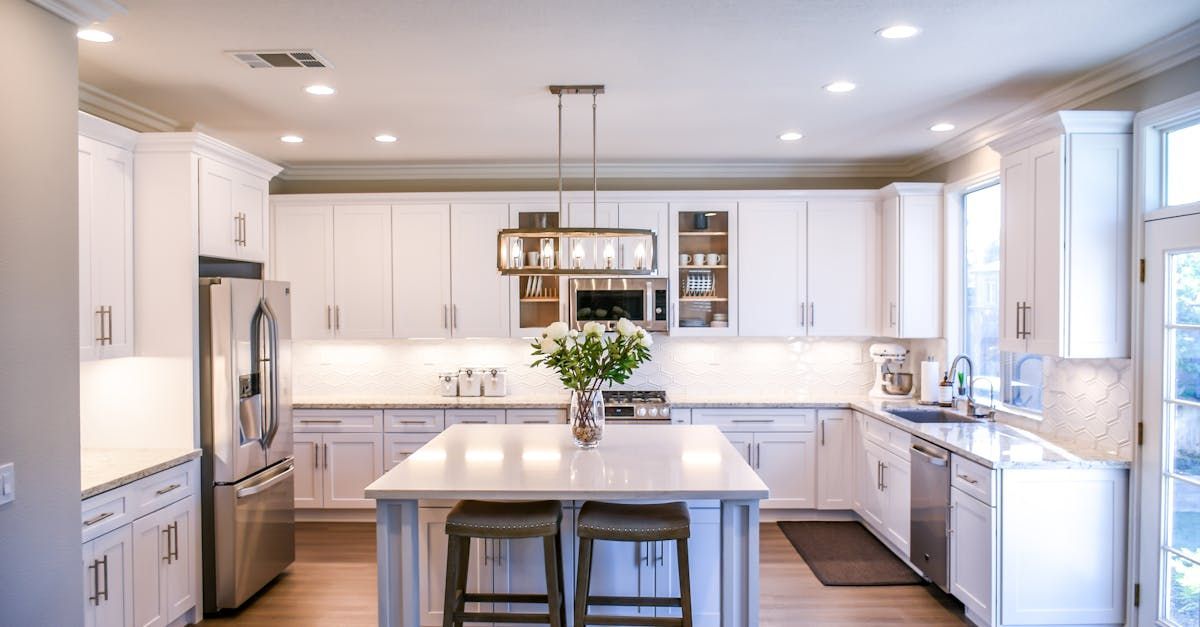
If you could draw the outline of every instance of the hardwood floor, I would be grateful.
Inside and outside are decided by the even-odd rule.
[[[363,627],[376,625],[375,532],[372,524],[342,523],[302,523],[297,526],[297,563],[238,612],[206,619],[204,624],[245,627],[310,626]],[[960,603],[929,586],[825,587],[816,579],[774,523],[761,526],[761,595],[760,624],[764,627],[780,627],[800,625],[842,626],[861,625],[918,625],[937,626],[966,624]]]

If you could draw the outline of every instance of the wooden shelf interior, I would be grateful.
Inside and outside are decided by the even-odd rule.
[[[558,277],[552,276],[518,276],[519,324],[521,328],[533,328],[544,327],[560,319],[560,294],[559,290],[560,282]],[[530,293],[531,286],[535,291]]]
[[[676,229],[678,235],[676,255],[684,254],[695,255],[715,253],[721,256],[721,263],[712,265],[694,263],[678,266],[679,273],[678,314],[679,321],[690,320],[703,321],[704,327],[683,327],[688,328],[702,328],[711,327],[715,315],[727,321],[730,308],[728,290],[730,274],[729,260],[730,214],[727,210],[714,210],[680,212]],[[711,273],[713,287],[711,291],[696,293],[688,289],[688,277],[697,273]],[[707,229],[697,229],[697,218],[707,213]]]

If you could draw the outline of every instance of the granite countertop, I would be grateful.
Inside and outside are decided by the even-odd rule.
[[[105,449],[82,449],[81,454],[81,498],[86,499],[97,494],[123,486],[150,475],[200,457],[201,449],[178,448],[160,449]]]
[[[591,450],[581,450],[574,444],[570,429],[563,425],[492,425],[464,424],[452,426],[366,488],[368,499],[438,499],[557,500],[738,499],[767,499],[769,488],[715,426],[677,425],[611,425],[605,428],[603,445]]]
[[[294,409],[402,409],[411,408],[434,409],[489,409],[493,408],[552,409],[566,409],[570,399],[567,395],[553,396],[460,397],[449,397],[434,395],[407,395],[396,397],[339,397],[335,398],[305,397],[294,398],[292,405]]]

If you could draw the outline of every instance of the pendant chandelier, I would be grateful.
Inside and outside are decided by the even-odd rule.
[[[596,130],[597,96],[604,93],[604,85],[551,85],[548,90],[558,98],[558,143],[557,166],[558,190],[558,226],[503,229],[498,232],[497,268],[502,275],[533,276],[560,275],[593,276],[627,276],[650,275],[657,271],[657,237],[654,229],[598,228],[598,184],[596,150]],[[590,94],[592,98],[592,125],[593,227],[567,228],[567,212],[563,200],[562,142],[563,98],[564,94]]]

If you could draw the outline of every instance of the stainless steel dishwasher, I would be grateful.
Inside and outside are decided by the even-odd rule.
[[[950,492],[950,454],[948,450],[915,437],[910,451],[911,467],[911,485],[910,560],[926,577],[944,591],[948,592],[949,580],[949,552],[948,527]]]

